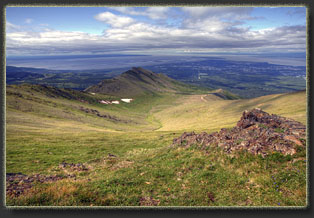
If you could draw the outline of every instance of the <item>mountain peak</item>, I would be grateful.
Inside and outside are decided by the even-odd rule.
[[[158,74],[153,72],[140,67],[132,67],[131,69],[127,71],[122,74],[121,75],[121,76],[127,74],[135,74],[142,75],[157,76]]]
[[[140,67],[132,67],[131,71],[132,70],[136,72],[149,72],[147,71],[152,72],[150,71]]]
[[[162,74],[158,74],[140,67],[132,67],[131,69],[112,79],[106,79],[98,84],[85,89],[85,91],[105,94],[123,97],[133,97],[135,96],[149,93],[152,94],[160,92],[174,92],[178,91],[183,88],[183,84],[181,85],[176,81]]]
[[[131,69],[121,74],[121,76],[130,75],[138,75],[143,76],[154,77],[158,77],[159,74],[156,73],[149,70],[143,69],[145,68],[137,67],[132,67]]]

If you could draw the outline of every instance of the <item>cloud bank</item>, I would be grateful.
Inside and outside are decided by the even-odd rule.
[[[43,27],[38,31],[34,31],[7,21],[6,26],[6,52],[10,55],[34,55],[63,54],[121,52],[154,53],[155,49],[163,50],[168,53],[178,53],[186,51],[213,52],[304,52],[306,47],[306,29],[305,25],[284,26],[254,30],[249,26],[243,24],[249,20],[260,19],[250,15],[253,7],[191,7],[179,8],[157,7],[143,8],[113,7],[94,15],[95,22],[102,22],[104,26],[103,31],[100,35],[77,31],[64,31]],[[24,21],[32,24],[33,20],[30,19]],[[177,23],[172,26],[168,23]]]

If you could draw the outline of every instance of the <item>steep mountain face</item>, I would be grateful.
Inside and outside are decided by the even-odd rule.
[[[112,79],[106,79],[96,85],[89,87],[84,91],[88,92],[92,92],[105,94],[123,97],[132,97],[144,94],[154,94],[160,92],[179,92],[186,91],[189,87],[189,86],[172,79],[162,74],[158,74],[148,70],[138,67],[133,67],[133,68]]]

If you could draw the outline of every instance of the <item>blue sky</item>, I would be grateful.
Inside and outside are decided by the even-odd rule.
[[[78,54],[131,53],[141,53],[178,54],[206,52],[283,52],[305,52],[306,44],[306,7],[301,7],[6,7],[6,37],[7,55]]]
[[[301,25],[306,25],[306,11],[305,7],[279,7],[275,8],[263,7],[258,7],[260,8],[255,8],[252,12],[252,17],[256,17],[259,19],[254,20],[250,20],[245,23],[250,26],[251,26],[253,30],[255,30],[272,27],[288,26]]]

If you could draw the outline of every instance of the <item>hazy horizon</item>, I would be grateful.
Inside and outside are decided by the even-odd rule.
[[[294,66],[306,66],[305,56],[299,55],[295,55],[298,57],[282,57],[279,55],[270,56],[260,55],[222,55],[208,56],[204,55],[200,56],[194,55],[195,56],[181,55],[166,55],[162,56],[146,55],[131,55],[133,54],[125,55],[114,54],[110,55],[78,55],[56,56],[28,56],[8,57],[6,62],[7,66],[42,68],[53,70],[100,70],[105,69],[128,68],[136,66],[140,66],[142,67],[160,64],[169,63],[191,62],[208,59],[221,59],[229,61],[266,62],[270,64]]]

